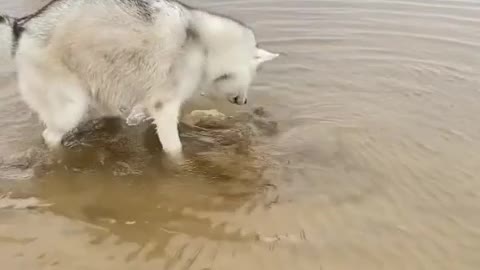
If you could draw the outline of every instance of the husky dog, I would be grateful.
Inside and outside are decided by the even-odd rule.
[[[242,105],[247,103],[247,93],[260,65],[277,57],[278,54],[258,48],[253,30],[233,19],[194,8],[174,0],[54,0],[37,12],[22,19],[12,20],[6,17],[0,17],[0,31],[5,32],[5,25],[9,25],[9,45],[16,64],[19,87],[23,99],[45,124],[46,128],[43,133],[44,142],[52,149],[60,145],[64,134],[78,125],[91,105],[99,106],[108,110],[111,115],[124,116],[121,109],[128,111],[139,106],[144,108],[153,120],[164,151],[172,156],[182,155],[182,148],[177,126],[181,105],[199,89],[209,89],[224,93],[231,103]]]

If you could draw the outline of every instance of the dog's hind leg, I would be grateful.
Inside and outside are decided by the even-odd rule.
[[[89,100],[89,95],[83,88],[77,77],[60,64],[50,62],[43,64],[43,62],[19,62],[18,69],[19,88],[23,98],[30,108],[35,111],[46,126],[43,135],[45,143],[51,148],[55,148],[61,145],[64,134],[76,127],[88,110]]]

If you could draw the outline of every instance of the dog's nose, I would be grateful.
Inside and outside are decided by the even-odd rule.
[[[248,103],[248,99],[245,99],[244,104],[247,104]]]
[[[247,104],[247,99],[242,97],[239,95],[234,97],[231,100],[232,103],[239,105]]]

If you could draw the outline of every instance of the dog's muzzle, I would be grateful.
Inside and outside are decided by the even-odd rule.
[[[231,103],[239,105],[243,105],[247,104],[248,101],[246,97],[236,96],[229,99]]]

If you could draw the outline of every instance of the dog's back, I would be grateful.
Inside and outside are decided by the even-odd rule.
[[[26,29],[19,46],[17,56],[19,63],[24,59],[31,60],[41,56],[41,62],[59,62],[79,77],[85,87],[97,101],[113,107],[129,107],[141,101],[152,87],[160,80],[165,80],[165,75],[174,59],[180,52],[185,38],[185,27],[188,20],[182,10],[181,6],[173,2],[165,1],[94,0],[58,0],[26,24]]]

